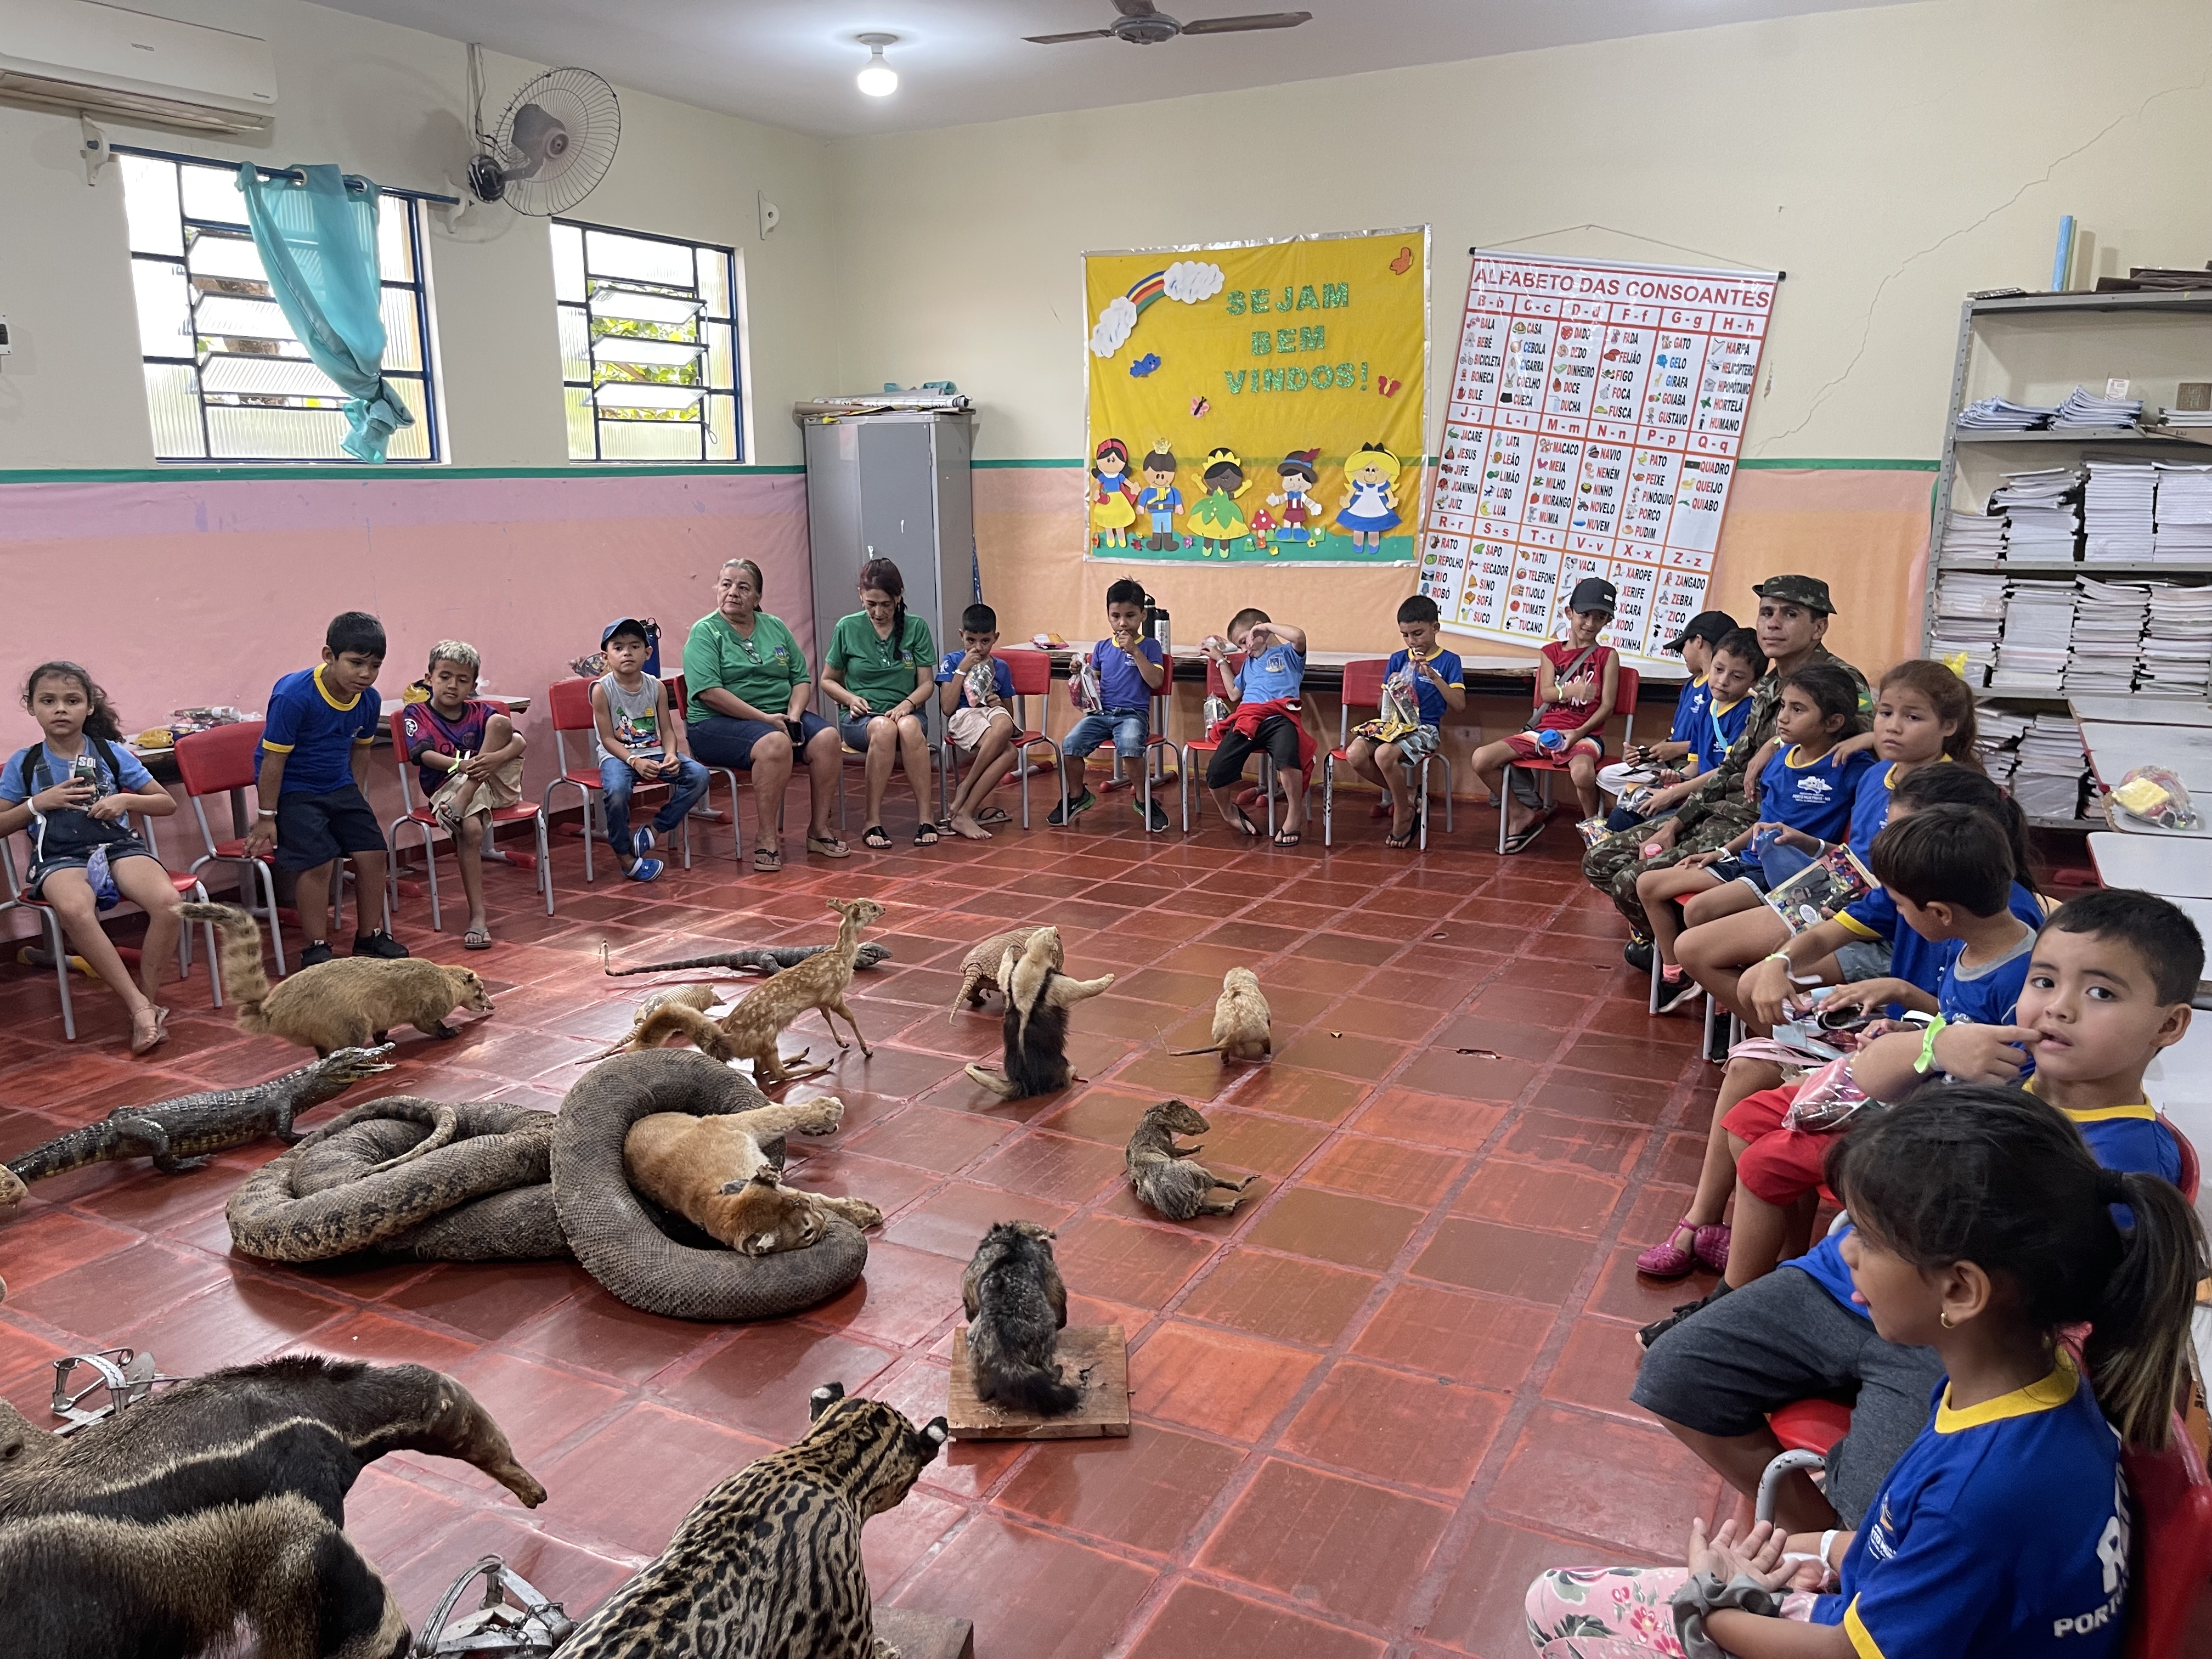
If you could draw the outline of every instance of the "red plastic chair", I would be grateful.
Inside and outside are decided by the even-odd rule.
[[[404,812],[386,827],[392,855],[388,866],[389,902],[395,911],[398,902],[398,834],[404,826],[415,824],[422,840],[433,929],[442,932],[441,910],[437,883],[435,852],[430,831],[441,827],[427,804],[417,807],[412,797],[414,763],[408,760],[402,710],[392,713],[390,721]],[[492,811],[491,827],[526,822],[533,825],[536,850],[535,878],[549,916],[554,915],[546,814],[543,806],[520,803]],[[490,705],[501,714],[510,714],[507,704],[493,698]],[[489,835],[483,850],[486,858],[495,857]]]
[[[2198,1195],[2201,1171],[2198,1156],[2191,1141],[2170,1119],[2161,1114],[2158,1121],[2172,1133],[2176,1142],[2180,1161],[2179,1178],[2176,1184],[2185,1197],[2193,1205]]]
[[[1191,826],[1192,793],[1195,778],[1202,787],[1202,778],[1196,769],[1196,757],[1209,757],[1218,749],[1219,744],[1203,734],[1182,744],[1179,787],[1182,830],[1188,834]],[[1272,756],[1260,750],[1261,787],[1267,809],[1267,832],[1271,842],[1275,831],[1275,767]],[[1206,696],[1227,699],[1230,693],[1220,671],[1220,660],[1210,655],[1206,657]],[[1231,653],[1228,659],[1231,670],[1239,670],[1246,659],[1243,653]]]
[[[1030,727],[1027,717],[1027,698],[1048,699],[1051,680],[1051,659],[1045,652],[1029,647],[1016,647],[995,653],[998,660],[1006,663],[1014,700],[1013,714],[1017,729],[1012,742],[1021,779],[1021,823],[1025,830],[1030,827],[1029,754],[1033,748],[1042,745],[1051,752],[1059,784],[1062,822],[1066,821],[1066,798],[1064,776],[1057,774],[1061,757],[1060,745],[1039,729]],[[957,755],[948,732],[939,740],[940,820],[950,817],[950,802],[957,781]]]
[[[1626,717],[1620,740],[1624,748],[1632,738],[1633,721],[1640,678],[1638,671],[1624,663],[1619,667],[1614,700],[1606,716],[1608,720],[1617,713]],[[1513,774],[1516,769],[1543,775],[1542,798],[1547,810],[1551,806],[1550,774],[1566,771],[1570,763],[1563,759],[1524,760],[1516,757],[1508,761],[1503,780],[1506,799],[1510,799]],[[1510,815],[1502,799],[1500,805],[1498,850],[1503,855],[1508,838],[1506,826]]]
[[[2122,1449],[2122,1463],[2135,1503],[2127,1627],[2124,1652],[2127,1659],[2166,1659],[2182,1650],[2182,1640],[2198,1599],[2212,1575],[2212,1480],[2178,1417],[2170,1424],[2167,1449],[2157,1454],[2133,1445]]]
[[[1350,713],[1354,707],[1380,708],[1382,691],[1388,669],[1388,659],[1372,659],[1351,661],[1343,667],[1339,744],[1323,760],[1323,846],[1330,846],[1333,834],[1333,787],[1337,763],[1348,760]],[[1417,769],[1421,803],[1418,844],[1424,851],[1426,848],[1430,763],[1432,759],[1441,765],[1444,778],[1444,799],[1447,833],[1453,830],[1453,773],[1450,760],[1439,750],[1408,764],[1408,769]]]
[[[0,908],[22,908],[36,915],[41,924],[46,948],[54,962],[65,1041],[76,1041],[76,1031],[69,978],[73,954],[58,914],[46,902],[28,896],[20,884],[9,842],[0,839],[0,877],[8,897]],[[219,947],[215,927],[204,923],[209,976],[214,1007],[223,1006],[219,969]],[[196,874],[167,870],[173,890],[184,896],[206,903],[209,893]],[[161,856],[151,819],[142,814],[125,820],[158,860]],[[190,974],[191,928],[188,924],[179,930],[179,957],[181,971]],[[132,914],[137,907],[128,908],[100,913],[103,918]]]
[[[563,787],[577,788],[581,800],[586,877],[588,884],[594,879],[592,848],[593,813],[602,793],[599,768],[595,764],[570,767],[565,751],[565,733],[595,731],[595,721],[590,697],[593,679],[575,678],[553,683],[549,689],[549,704],[556,744],[558,775],[544,789],[540,810],[550,822],[551,795]],[[691,867],[691,850],[688,820],[681,831],[684,868]],[[640,784],[640,790],[666,787],[659,784]],[[676,711],[676,699],[672,692],[672,714]],[[732,817],[734,820],[734,779],[732,782]]]
[[[214,727],[178,738],[173,750],[181,781],[202,834],[205,852],[188,867],[194,875],[209,862],[234,865],[240,869],[240,901],[266,924],[278,977],[288,972],[278,918],[271,854],[247,856],[242,836],[217,841],[205,811],[205,797],[240,791],[251,792],[255,787],[255,761],[264,728],[264,721],[252,720]],[[257,911],[250,895],[257,888],[263,902]]]

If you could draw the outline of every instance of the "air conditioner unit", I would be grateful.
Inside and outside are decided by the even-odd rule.
[[[90,0],[0,0],[0,100],[132,123],[230,133],[262,133],[272,127],[276,95],[274,58],[268,41],[251,35],[169,19]]]

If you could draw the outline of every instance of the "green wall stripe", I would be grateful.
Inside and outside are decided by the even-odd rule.
[[[145,469],[96,468],[0,469],[0,483],[258,481],[374,481],[398,478],[429,481],[525,478],[616,478],[648,477],[802,475],[804,465],[747,465],[728,464],[530,467],[375,466],[304,464],[292,466],[180,466]]]

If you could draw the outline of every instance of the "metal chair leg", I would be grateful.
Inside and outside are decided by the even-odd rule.
[[[51,910],[40,910],[40,916],[49,951],[56,964],[58,989],[62,1012],[65,1041],[76,1041],[76,1034],[72,998],[68,981],[70,969],[70,953],[65,932],[58,917]]]

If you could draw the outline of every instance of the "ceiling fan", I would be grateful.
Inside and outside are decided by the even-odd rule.
[[[1165,43],[1181,35],[1217,34],[1294,27],[1311,20],[1310,12],[1297,11],[1203,18],[1184,22],[1158,11],[1152,0],[1113,0],[1119,15],[1111,25],[1099,29],[1024,38],[1034,44],[1060,44],[1109,38],[1141,46]]]

